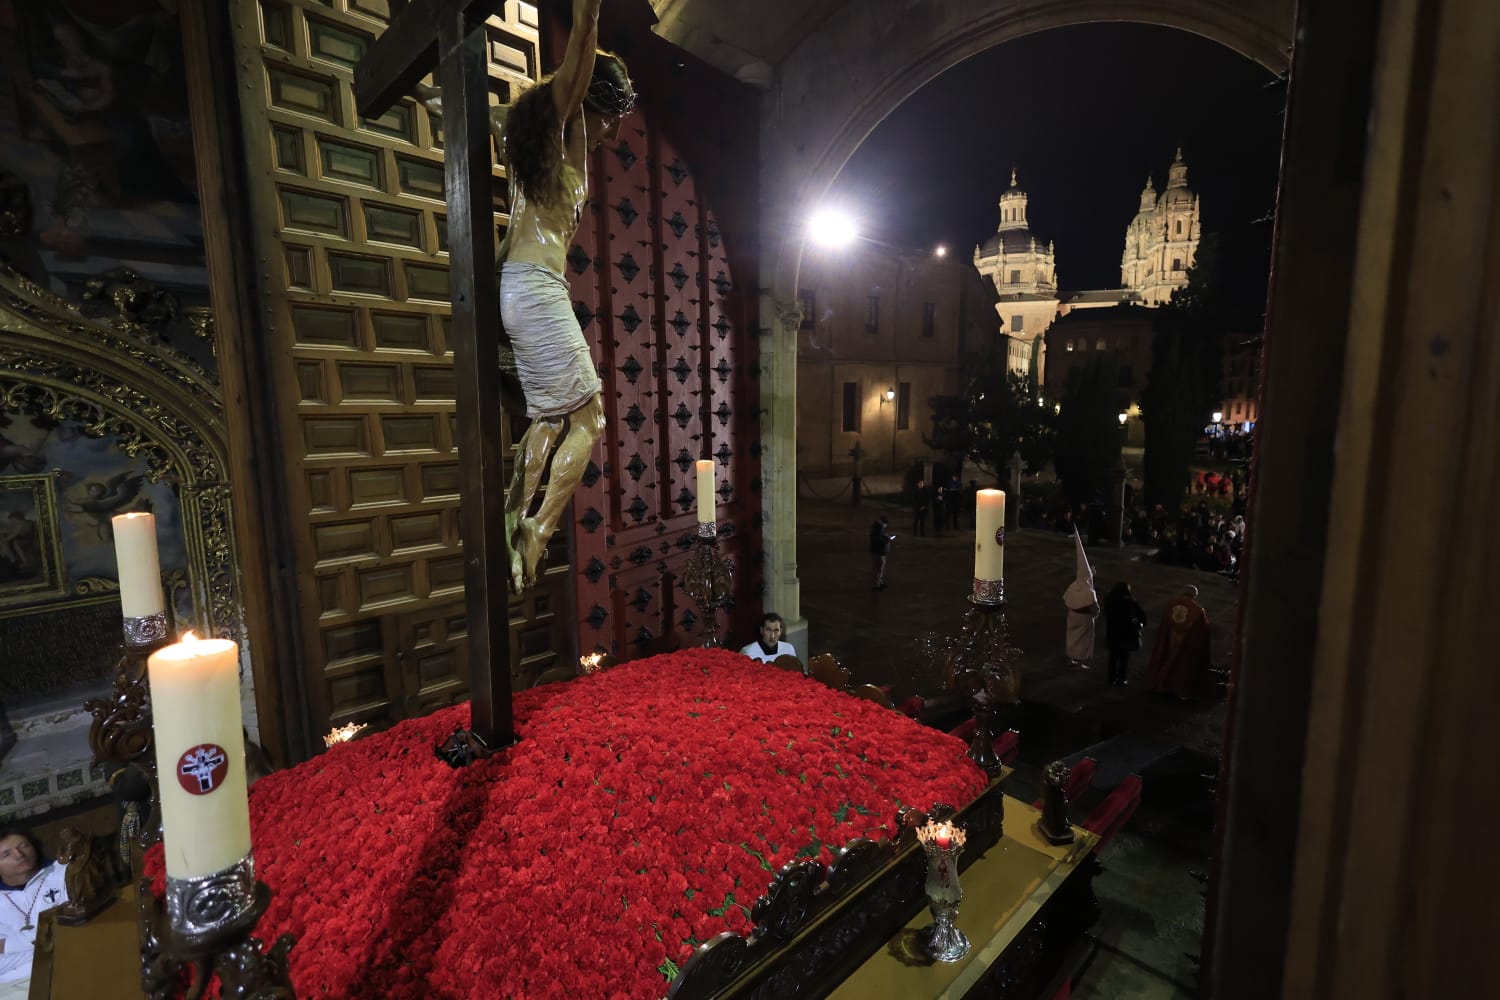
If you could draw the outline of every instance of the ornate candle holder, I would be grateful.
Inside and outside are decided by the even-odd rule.
[[[969,940],[956,925],[958,909],[963,894],[959,879],[958,860],[966,839],[966,831],[948,820],[929,822],[917,829],[917,837],[926,855],[927,875],[925,890],[936,923],[920,932],[919,939],[926,955],[936,961],[948,963],[958,962],[968,955],[971,946]]]
[[[988,774],[997,775],[1003,764],[993,749],[996,713],[1001,707],[1019,703],[1020,680],[1017,664],[1021,651],[1010,644],[1006,617],[1003,580],[975,580],[969,602],[970,606],[962,621],[959,635],[944,654],[945,685],[968,699],[976,721],[968,756]]]
[[[716,523],[699,522],[695,548],[689,557],[683,580],[683,590],[697,605],[700,615],[704,619],[705,647],[719,647],[717,611],[729,601],[732,589],[732,568],[719,550]]]
[[[269,904],[270,888],[254,879],[252,856],[248,855],[237,864],[211,875],[189,878],[167,878],[167,912],[163,914],[146,880],[138,888],[142,934],[141,987],[150,1000],[172,1000],[184,972],[189,973],[188,1000],[202,997],[212,975],[218,974],[223,997],[253,997],[257,1000],[296,1000],[288,970],[288,957],[295,940],[291,934],[282,934],[268,951],[252,933]]]
[[[160,839],[159,802],[147,668],[149,655],[174,642],[173,630],[165,611],[142,617],[126,617],[123,621],[123,650],[114,668],[111,694],[106,698],[87,700],[83,706],[93,717],[88,738],[94,759],[101,764],[113,763],[120,767],[137,769],[150,785],[150,795],[142,817],[135,802],[126,802],[126,815],[122,825],[122,838],[134,829],[142,849]],[[121,843],[121,853],[128,861],[128,844]]]

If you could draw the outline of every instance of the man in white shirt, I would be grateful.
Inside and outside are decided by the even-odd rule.
[[[37,921],[41,912],[68,901],[64,882],[65,868],[56,862],[44,862],[29,831],[19,828],[9,828],[0,832],[0,1000],[22,1000],[28,995]]]
[[[784,629],[783,618],[774,612],[761,616],[759,628],[759,639],[747,645],[740,650],[742,654],[763,662],[772,662],[782,655],[797,655],[793,645],[780,639]]]

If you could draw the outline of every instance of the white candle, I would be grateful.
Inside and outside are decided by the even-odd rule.
[[[184,640],[150,655],[148,669],[167,876],[185,878],[207,875],[229,868],[251,852],[245,759],[242,726],[237,643],[224,639],[194,640],[189,632]]]
[[[976,515],[974,579],[986,581],[997,581],[1003,579],[1003,529],[1005,517],[1005,492],[994,489],[978,490]]]
[[[702,523],[716,523],[716,498],[714,492],[714,462],[710,460],[697,460],[696,465],[697,522]]]
[[[116,516],[111,519],[117,559],[123,617],[143,618],[164,612],[164,596],[160,570],[154,514],[135,512]]]

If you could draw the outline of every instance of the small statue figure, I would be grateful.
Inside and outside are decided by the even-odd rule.
[[[67,925],[78,925],[86,922],[114,901],[114,895],[109,888],[111,881],[106,867],[107,852],[96,851],[93,838],[73,828],[62,828],[57,860],[66,866],[64,881],[69,901],[57,908],[57,922]]]
[[[1067,801],[1064,789],[1071,771],[1063,761],[1059,760],[1047,765],[1043,773],[1042,815],[1037,824],[1038,831],[1050,844],[1059,845],[1072,843],[1075,837],[1067,816]]]

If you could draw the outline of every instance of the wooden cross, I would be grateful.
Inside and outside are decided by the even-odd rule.
[[[497,293],[487,74],[483,23],[505,0],[416,0],[398,9],[387,29],[354,68],[354,93],[358,112],[367,119],[378,117],[436,67],[442,99],[453,345],[461,477],[461,530],[463,547],[472,716],[468,756],[481,756],[515,743],[510,684],[508,617],[509,552],[505,532]]]

